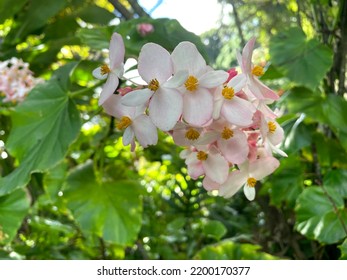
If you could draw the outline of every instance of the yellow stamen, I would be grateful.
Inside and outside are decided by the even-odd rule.
[[[108,65],[104,64],[105,65],[102,65],[100,69],[101,75],[104,75],[110,73],[111,71]]]
[[[208,154],[202,151],[199,151],[197,154],[197,159],[201,161],[203,161],[207,160],[208,156]]]
[[[117,129],[121,130],[126,128],[132,124],[132,120],[128,117],[127,116],[123,116],[117,125],[116,124]]]
[[[149,84],[148,87],[151,91],[155,91],[158,90],[159,86],[159,83],[157,79],[152,79]]]
[[[185,85],[186,89],[189,91],[195,91],[197,89],[198,85],[198,80],[197,78],[193,76],[189,76],[186,81],[184,85]]]
[[[276,128],[276,124],[274,122],[270,121],[269,120],[268,125],[269,132],[273,134],[275,132]]]
[[[192,128],[191,128],[185,133],[185,137],[190,140],[196,140],[200,137],[200,133],[196,130]]]
[[[247,185],[250,187],[255,187],[255,186],[257,182],[257,180],[255,178],[251,177],[247,179]]]
[[[226,99],[230,100],[234,97],[235,93],[233,88],[231,87],[227,87],[227,86],[223,88],[222,93],[223,97]]]
[[[221,133],[222,138],[226,140],[227,140],[232,137],[233,137],[234,133],[233,132],[230,128],[226,127],[224,127],[223,131]]]
[[[255,66],[252,70],[252,74],[259,77],[260,76],[264,75],[264,68],[260,66],[256,65],[258,66]]]

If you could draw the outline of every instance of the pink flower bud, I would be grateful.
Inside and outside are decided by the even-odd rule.
[[[137,30],[139,34],[143,37],[144,37],[149,34],[153,32],[154,30],[154,28],[152,24],[148,23],[142,23],[137,25]]]

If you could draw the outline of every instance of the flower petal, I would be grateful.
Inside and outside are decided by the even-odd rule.
[[[202,183],[204,188],[208,191],[217,190],[219,189],[220,186],[221,185],[213,181],[207,176],[205,176]]]
[[[175,74],[175,75],[164,84],[164,87],[169,88],[177,88],[183,85],[186,80],[187,80],[188,76],[188,71],[183,71],[183,70],[176,73]]]
[[[239,170],[235,170],[237,171],[232,171],[229,175],[225,183],[222,184],[219,190],[219,195],[220,195],[226,198],[232,197],[246,182],[248,177],[246,172],[241,171]]]
[[[173,63],[175,73],[182,70],[188,70],[190,75],[198,76],[205,71],[206,66],[206,62],[193,43],[189,42],[181,42],[175,48],[171,55]]]
[[[230,138],[226,140],[227,139],[220,138],[217,142],[218,147],[225,158],[231,163],[236,164],[240,164],[244,162],[247,158],[249,152],[249,148],[247,140],[247,136],[243,132],[236,129],[234,130],[233,131],[233,137]]]
[[[134,131],[131,126],[130,126],[126,128],[123,135],[122,140],[124,146],[126,146],[132,143],[132,142],[134,138]]]
[[[186,122],[192,125],[197,126],[201,126],[208,122],[212,118],[213,106],[213,96],[208,90],[203,88],[199,88],[199,89],[192,93],[188,92],[184,95],[183,116]]]
[[[164,131],[171,130],[176,124],[182,114],[182,110],[183,104],[182,96],[177,90],[165,88],[160,88],[153,96],[149,105],[149,115],[155,126]]]
[[[273,122],[276,127],[275,131],[271,133],[272,132],[268,132],[267,136],[271,143],[272,144],[276,146],[277,145],[281,143],[284,137],[284,133],[283,129],[277,122],[273,121]]]
[[[254,200],[256,192],[254,187],[249,187],[246,183],[244,186],[244,193],[247,199],[250,201]]]
[[[93,70],[92,75],[96,78],[100,80],[103,80],[107,78],[108,77],[108,73],[102,75],[101,72],[101,66]]]
[[[134,131],[136,139],[137,139],[141,146],[145,148],[149,145],[153,145],[157,144],[158,138],[157,129],[147,115],[142,114],[134,119],[133,122],[132,127]]]
[[[123,105],[128,106],[138,106],[146,104],[149,99],[150,99],[154,92],[147,88],[145,89],[135,90],[128,93],[122,97],[121,102]]]
[[[242,67],[242,71],[247,74],[251,73],[252,61],[252,57],[254,46],[256,39],[253,37],[247,42],[243,49],[242,54],[242,65],[239,65]]]
[[[228,82],[227,86],[233,88],[235,93],[239,92],[245,85],[247,80],[246,75],[242,74],[240,74],[234,77]]]
[[[122,36],[117,33],[113,33],[112,37],[111,38],[109,50],[110,66],[111,70],[114,70],[123,63],[124,59],[125,51],[124,43],[122,37]]]
[[[210,89],[221,85],[226,81],[229,75],[228,73],[222,70],[219,70],[215,71],[209,71],[204,74],[200,77],[199,78],[199,86]]]
[[[115,74],[111,73],[109,73],[108,77],[100,95],[99,101],[98,104],[101,105],[114,93],[117,88],[119,83],[119,79],[118,78]]]
[[[279,161],[276,158],[272,157],[263,157],[265,158],[260,158],[249,164],[249,175],[257,180],[260,180],[267,176],[271,174],[277,169],[279,165]]]
[[[226,180],[228,176],[229,170],[229,165],[225,158],[221,155],[218,153],[212,153],[210,152],[206,160],[202,162],[206,176],[207,176],[213,181],[219,184],[223,184]]]
[[[236,96],[235,96],[230,100],[224,100],[224,102],[221,111],[222,116],[228,121],[233,124],[243,127],[251,125],[253,121],[252,119],[256,109],[253,104],[246,100],[240,98]]]
[[[249,80],[249,88],[254,95],[259,99],[268,99],[275,100],[279,99],[279,96],[273,91],[261,82],[258,78],[252,77]]]
[[[169,52],[165,49],[159,45],[154,43],[146,43],[142,48],[139,56],[138,65],[138,69],[139,73],[144,80],[148,83],[153,79],[157,79],[160,84],[165,82],[172,76],[173,72],[173,67],[171,57]]]

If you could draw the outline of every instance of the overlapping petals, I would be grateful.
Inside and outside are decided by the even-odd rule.
[[[227,198],[231,197],[243,187],[245,196],[250,200],[255,199],[257,182],[274,172],[279,165],[279,161],[272,154],[287,156],[280,148],[284,135],[283,129],[276,120],[277,116],[268,105],[278,98],[277,94],[261,82],[259,78],[265,69],[252,63],[252,57],[255,39],[251,39],[246,45],[238,59],[242,73],[237,72],[234,67],[228,71],[212,69],[206,62],[194,44],[187,42],[180,43],[171,54],[164,48],[154,43],[145,44],[141,50],[138,61],[138,73],[147,85],[140,87],[125,87],[124,90],[119,89],[120,95],[113,95],[114,88],[118,86],[118,79],[111,79],[112,71],[108,74],[101,101],[106,112],[117,119],[117,129],[124,131],[123,144],[135,147],[135,138],[143,148],[158,142],[157,128],[172,136],[177,145],[186,147],[179,155],[186,163],[189,177],[195,180],[202,178],[203,187],[209,191],[218,191],[220,195]],[[114,35],[116,39],[111,39],[110,54],[110,69],[119,69],[123,59],[120,52],[115,46],[121,46],[118,35]]]
[[[105,64],[97,68],[93,72],[93,76],[98,79],[107,79],[99,98],[99,105],[105,104],[103,103],[110,98],[117,88],[119,84],[119,78],[122,78],[124,70],[124,66],[123,62],[124,60],[125,50],[124,43],[122,37],[118,33],[114,33],[111,38],[109,50],[109,65]]]

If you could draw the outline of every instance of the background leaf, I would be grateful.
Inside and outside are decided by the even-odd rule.
[[[256,245],[248,244],[238,244],[228,240],[215,244],[207,246],[201,250],[195,255],[194,259],[201,260],[272,260],[277,258],[266,253],[259,251],[260,247]]]
[[[67,179],[66,189],[64,194],[68,207],[72,212],[83,232],[88,235],[93,233],[107,241],[121,245],[129,245],[134,242],[141,227],[142,217],[142,202],[138,183],[131,181],[97,182],[93,170],[93,166],[89,163],[78,168],[71,173]]]
[[[18,229],[22,223],[23,219],[27,213],[30,205],[29,199],[26,193],[22,190],[16,190],[10,194],[5,196],[0,197],[0,244],[9,243],[14,237],[17,233]]]
[[[309,238],[316,239],[323,243],[331,244],[339,241],[346,236],[342,225],[335,212],[332,204],[324,193],[323,189],[318,187],[310,187],[305,189],[298,198],[297,204],[295,209],[297,221],[295,226],[298,231]],[[345,224],[347,224],[347,212],[344,208],[344,202],[342,197],[338,193],[330,189],[329,194],[335,203],[338,209],[340,217],[343,219]]]
[[[332,51],[326,46],[322,44],[316,39],[312,39],[308,40],[302,30],[298,28],[293,28],[283,31],[272,37],[270,41],[270,51],[271,59],[274,65],[287,76],[290,80],[299,85],[302,85],[309,88],[315,88],[319,85],[326,73],[332,65]]]
[[[46,170],[53,166],[64,157],[70,144],[75,140],[79,132],[81,124],[79,113],[76,108],[73,101],[69,99],[68,94],[62,88],[57,79],[53,79],[45,83],[35,87],[24,102],[17,106],[12,115],[13,128],[9,136],[7,143],[7,148],[11,154],[19,160],[20,164],[12,173],[1,179],[0,195],[6,194],[17,188],[24,186],[28,181],[32,172]]]

